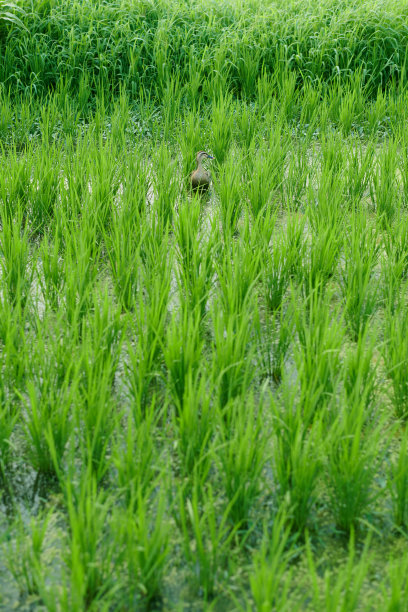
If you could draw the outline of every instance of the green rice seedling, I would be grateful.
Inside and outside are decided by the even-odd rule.
[[[93,311],[92,316],[88,316],[87,321],[84,325],[82,340],[82,348],[91,348],[93,352],[93,358],[89,361],[84,360],[83,366],[85,374],[87,366],[100,368],[101,371],[105,371],[105,367],[113,366],[109,379],[111,384],[113,384],[115,371],[119,360],[122,344],[124,326],[124,322],[120,315],[120,311],[112,302],[106,289],[102,297],[95,292],[93,299]],[[87,341],[89,346],[86,347]]]
[[[56,97],[53,96],[48,98],[47,103],[41,106],[40,113],[40,126],[43,148],[49,147],[54,139],[54,135],[59,117],[59,111]]]
[[[154,197],[154,209],[160,222],[165,226],[172,223],[176,201],[179,194],[180,188],[179,182],[177,160],[173,159],[171,154],[163,140],[162,144],[158,145],[154,155],[153,162],[155,169],[153,177]]]
[[[387,309],[391,315],[398,311],[401,307],[401,303],[404,299],[405,277],[408,261],[403,253],[402,257],[394,247],[389,245],[385,249],[390,253],[381,257],[381,285],[382,301],[386,310]],[[388,242],[387,237],[384,242]]]
[[[28,350],[28,342],[25,330],[29,317],[28,308],[23,309],[20,304],[14,305],[3,296],[0,300],[0,360],[2,371],[2,382],[3,392],[12,399],[16,391],[22,391],[24,379],[27,370]]]
[[[78,108],[81,114],[85,115],[88,109],[91,92],[90,88],[89,75],[84,69],[81,73],[79,80],[77,102],[78,100]]]
[[[307,137],[310,133],[310,138],[315,137],[317,133],[323,134],[328,132],[332,127],[329,115],[329,108],[326,96],[323,95],[319,105],[319,110],[318,115],[314,117],[314,121],[308,126]],[[316,124],[317,126],[315,130]]]
[[[140,489],[135,492],[136,499],[127,510],[118,509],[114,516],[114,528],[116,535],[114,542],[121,552],[121,562],[119,567],[125,572],[121,579],[125,582],[126,605],[132,607],[138,603],[156,603],[161,599],[163,581],[171,549],[170,526],[166,514],[166,497],[164,489],[160,487],[157,494],[157,499],[153,500],[143,494]],[[151,511],[152,501],[154,505],[154,512]]]
[[[211,149],[217,162],[221,165],[228,155],[231,144],[233,132],[233,110],[232,99],[230,95],[221,93],[213,102],[211,111],[212,121],[212,128]]]
[[[260,404],[258,414],[255,414],[255,404],[253,396],[249,395],[246,400],[245,406],[241,403],[238,410],[232,416],[227,426],[223,420],[220,430],[220,445],[216,456],[223,485],[227,498],[230,503],[230,517],[234,524],[246,532],[249,526],[251,510],[255,505],[261,489],[261,482],[263,469],[268,457],[266,450],[267,438],[263,432],[262,421],[262,403]]]
[[[64,381],[63,386],[57,386],[54,379],[39,369],[42,375],[36,376],[36,380],[27,382],[27,388],[26,397],[22,398],[25,406],[24,415],[24,426],[27,443],[27,449],[26,453],[30,463],[35,470],[44,474],[53,475],[61,468],[65,448],[72,433],[73,424],[71,418],[72,405],[75,399],[75,385],[69,385],[69,380]]]
[[[214,308],[212,315],[214,329],[214,343],[212,351],[213,360],[212,367],[212,378],[218,391],[217,396],[219,406],[222,410],[229,401],[239,396],[243,396],[247,392],[256,373],[252,362],[254,347],[250,341],[252,330],[252,317],[249,309],[239,315],[235,314],[225,315]]]
[[[348,322],[352,338],[356,340],[361,332],[363,332],[367,324],[377,309],[378,305],[378,284],[374,277],[374,268],[377,263],[379,254],[378,235],[378,229],[370,227],[364,215],[358,214],[352,218],[349,234],[344,245],[344,266],[340,270],[340,285],[345,305],[345,317]]]
[[[290,137],[291,133],[288,129],[285,119],[278,117],[275,121],[273,126],[267,134],[266,139],[268,150],[269,163],[271,164],[270,169],[274,177],[273,188],[276,191],[277,195],[282,193],[282,188],[284,179],[287,156],[291,146],[290,141]]]
[[[204,138],[203,118],[199,114],[199,110],[192,109],[186,112],[182,115],[178,131],[178,141],[180,145],[182,160],[182,176],[189,188],[190,186],[190,175],[196,164],[196,153],[201,150],[204,150],[205,145]]]
[[[13,127],[13,131],[12,138],[14,147],[19,151],[26,149],[29,145],[33,130],[33,125],[35,121],[35,117],[38,115],[37,110],[33,108],[35,105],[35,99],[31,96],[21,96],[15,106],[15,121]]]
[[[407,586],[408,566],[408,558],[406,554],[401,555],[389,562],[387,569],[387,582],[381,584],[381,589],[383,593],[383,598],[387,605],[383,608],[388,612],[402,612],[406,607],[408,603],[408,590]]]
[[[112,388],[121,352],[123,337],[123,324],[120,319],[119,311],[112,309],[109,298],[105,292],[104,300],[100,305],[95,297],[95,311],[93,316],[89,321],[89,326],[84,329],[79,360],[78,385],[79,395],[79,407],[78,416],[83,434],[84,445],[97,474],[102,475],[107,467],[105,460],[105,455],[111,433],[114,431],[118,414],[111,411],[112,401]]]
[[[367,128],[368,134],[373,135],[377,134],[380,129],[384,126],[388,112],[387,106],[388,108],[387,100],[380,88],[377,92],[375,99],[371,104],[367,110],[366,113]]]
[[[109,233],[106,234],[105,241],[106,249],[115,290],[119,302],[124,311],[132,310],[135,303],[135,296],[138,288],[140,260],[139,251],[139,246],[141,238],[141,234],[140,219],[130,216],[126,208],[115,213]]]
[[[12,436],[16,425],[20,419],[20,409],[16,406],[13,407],[7,395],[7,388],[2,380],[0,383],[0,439],[0,482],[2,481],[5,475],[5,470],[12,458],[14,450],[12,440]]]
[[[215,595],[221,574],[225,570],[231,543],[237,531],[237,527],[231,527],[229,519],[230,511],[230,504],[226,509],[222,510],[214,497],[212,486],[208,484],[204,506],[200,505],[198,486],[193,487],[191,498],[186,499],[180,491],[179,508],[184,554],[187,561],[194,569],[196,582],[205,601],[209,600]]]
[[[259,73],[259,68],[263,51],[261,46],[255,46],[250,44],[244,37],[238,44],[235,50],[236,54],[236,67],[238,75],[238,81],[245,98],[249,99],[253,97],[256,90],[257,77]]]
[[[398,455],[392,461],[388,477],[388,487],[390,491],[392,500],[394,524],[399,528],[405,529],[408,525],[408,436],[404,433],[401,438]]]
[[[247,150],[251,150],[254,142],[258,126],[257,114],[258,108],[256,103],[250,104],[244,104],[240,101],[236,104],[235,121],[236,123],[237,139],[238,144],[243,148]]]
[[[310,294],[303,310],[296,306],[296,293],[292,296],[295,328],[298,336],[299,344],[294,347],[294,356],[302,392],[302,402],[308,397],[315,400],[309,405],[314,406],[315,402],[323,404],[330,400],[336,390],[340,374],[340,351],[343,344],[344,331],[337,311],[331,312],[328,307],[328,299],[322,298],[320,292],[315,290]],[[307,423],[314,418],[314,414],[309,414],[307,409],[308,401],[303,405],[303,420]]]
[[[12,576],[18,587],[21,596],[28,595],[39,595],[44,587],[44,573],[49,569],[46,564],[45,557],[45,548],[50,539],[49,533],[55,519],[54,508],[47,511],[41,512],[37,517],[31,517],[28,526],[24,525],[23,517],[20,514],[16,517],[14,525],[15,537],[9,541],[4,550],[5,554],[5,562]]]
[[[242,211],[243,203],[241,192],[242,187],[241,182],[241,174],[242,160],[239,154],[236,154],[227,158],[220,168],[214,180],[214,184],[215,190],[219,197],[220,205],[220,216],[223,230],[224,240],[226,241],[238,231],[238,225]]]
[[[192,48],[190,48],[188,70],[189,75],[185,85],[185,89],[188,101],[190,107],[197,108],[201,101],[201,95],[200,97],[204,68],[202,58],[197,58]],[[196,149],[200,151],[200,148]]]
[[[401,177],[402,196],[402,200],[405,210],[408,205],[408,152],[406,144],[406,139],[405,132],[402,132],[401,139],[401,147],[400,152],[398,158],[398,164],[397,168]]]
[[[168,225],[164,224],[158,219],[151,218],[146,224],[146,230],[142,237],[140,248],[141,258],[143,262],[143,272],[142,277],[143,289],[146,295],[147,302],[159,299],[158,294],[164,298],[166,307],[169,299],[171,272],[174,261],[174,245],[171,239]]]
[[[378,167],[373,171],[372,178],[372,182],[370,186],[371,197],[374,204],[377,215],[384,221],[390,223],[395,216],[399,206],[399,197],[396,186],[396,172],[398,163],[397,142],[389,139],[386,147],[381,147],[378,156]]]
[[[287,309],[281,308],[277,311],[266,315],[264,323],[259,317],[255,320],[255,331],[257,335],[259,360],[263,371],[266,376],[277,384],[281,383],[284,368],[285,360],[291,343],[293,339],[293,314],[290,308]]]
[[[244,218],[244,224],[242,232],[242,237],[244,241],[249,243],[263,254],[269,250],[271,242],[273,245],[274,231],[277,227],[278,221],[278,212],[267,206],[264,210],[261,211],[257,218],[252,219],[246,214]],[[276,234],[280,236],[281,232],[276,231]],[[260,268],[263,264],[260,260]]]
[[[149,400],[149,393],[154,392],[155,382],[160,377],[162,366],[162,359],[160,339],[163,332],[164,320],[160,318],[161,329],[158,336],[153,326],[149,321],[145,329],[143,321],[139,318],[136,329],[137,332],[141,331],[141,334],[134,344],[129,343],[127,346],[127,361],[125,362],[126,374],[126,387],[132,403],[134,417],[138,422],[143,416]],[[149,310],[144,309],[142,316],[147,318]]]
[[[343,155],[331,150],[332,148],[341,148],[340,144],[333,141],[330,146],[328,144],[323,157],[322,166],[317,187],[316,189],[311,182],[308,187],[308,206],[306,210],[308,219],[312,228],[317,234],[323,230],[333,229],[339,233],[344,226],[345,221],[344,198],[344,180],[342,175]],[[336,242],[333,246],[338,250],[339,246]]]
[[[186,477],[194,476],[198,482],[204,482],[210,468],[212,458],[210,452],[210,444],[215,428],[215,420],[213,412],[211,386],[209,390],[209,383],[205,376],[205,372],[199,373],[194,380],[190,370],[186,380],[183,401],[180,410],[174,415],[177,435],[177,450],[179,455],[182,474]]]
[[[288,123],[296,119],[298,115],[299,105],[299,92],[296,88],[296,72],[284,69],[280,73],[278,79],[278,89],[279,93],[278,97],[280,101],[280,114],[287,119]]]
[[[60,205],[54,213],[58,219],[74,220],[84,214],[89,196],[89,178],[88,159],[90,155],[90,145],[85,137],[77,140],[76,148],[67,159],[63,159],[61,163],[61,173],[64,178],[60,183],[60,189],[59,193],[61,200]]]
[[[270,107],[276,107],[276,103],[273,97],[275,91],[275,86],[276,88],[274,74],[273,75],[263,66],[258,77],[256,85],[256,100],[259,105],[259,109],[262,113],[262,111],[270,109]]]
[[[45,353],[40,353],[47,363],[52,364],[53,376],[55,376],[55,383],[56,387],[62,386],[66,380],[70,380],[70,384],[76,380],[77,369],[73,364],[78,364],[82,330],[78,326],[73,329],[67,324],[67,320],[63,309],[59,309],[56,313],[46,311],[43,317],[36,316],[33,321],[33,325],[38,337],[44,341],[39,343],[39,348],[47,347]]]
[[[174,313],[169,323],[166,341],[163,351],[168,374],[168,388],[177,411],[180,412],[183,408],[183,404],[186,388],[189,378],[196,384],[200,363],[202,359],[203,344],[200,333],[200,319],[197,311],[190,312],[184,307],[179,314]]]
[[[174,228],[176,243],[177,256],[180,268],[180,276],[189,280],[193,275],[193,261],[194,253],[197,249],[198,245],[198,239],[200,223],[200,201],[198,197],[193,197],[191,201],[185,201],[181,203],[174,224]]]
[[[386,311],[386,325],[385,332],[386,336],[383,348],[383,354],[387,375],[391,381],[392,389],[391,397],[395,412],[398,418],[406,419],[408,412],[408,382],[406,378],[406,371],[408,356],[408,340],[407,336],[408,328],[408,318],[405,310],[405,306],[403,305],[394,313],[391,311]]]
[[[127,348],[126,383],[133,405],[134,415],[137,420],[142,416],[148,401],[149,394],[162,371],[164,361],[162,348],[165,344],[168,313],[173,255],[170,245],[168,235],[165,235],[161,244],[155,246],[151,244],[145,255],[146,261],[142,282],[146,293],[146,298],[140,290],[138,296],[137,308],[135,312],[136,318],[133,334],[136,338],[135,343],[128,343]]]
[[[269,311],[273,312],[279,309],[289,286],[292,267],[291,257],[287,255],[287,248],[288,246],[285,235],[279,230],[274,233],[272,241],[272,250],[265,249],[262,264],[262,272],[261,276],[264,292],[265,303]]]
[[[110,372],[100,375],[98,387],[96,380],[96,375],[88,381],[86,391],[79,386],[79,395],[76,407],[77,427],[81,430],[80,449],[83,462],[92,466],[93,474],[100,483],[110,468],[108,455],[111,439],[121,415],[114,411],[114,404],[109,383]]]
[[[175,75],[169,77],[165,88],[161,97],[162,101],[163,133],[164,138],[167,142],[173,135],[174,131],[174,127],[177,117],[180,113],[182,98],[182,89],[179,75]]]
[[[105,144],[101,138],[91,144],[91,153],[89,157],[89,182],[91,191],[88,195],[87,202],[89,214],[93,213],[96,221],[97,237],[99,239],[103,233],[112,223],[115,197],[119,188],[119,176],[117,170],[118,164],[115,151],[111,140],[107,140]]]
[[[298,210],[302,204],[303,198],[305,194],[311,171],[310,165],[309,150],[306,142],[302,141],[296,145],[296,153],[288,154],[287,171],[287,177],[283,184],[284,192],[284,200],[289,210]]]
[[[358,562],[356,557],[355,531],[351,527],[349,541],[349,548],[346,562],[342,567],[332,570],[326,569],[322,578],[313,558],[309,537],[307,540],[306,547],[309,571],[312,579],[313,593],[313,608],[328,612],[332,610],[341,610],[345,612],[352,612],[359,608],[363,596],[361,592],[365,580],[369,572],[372,561],[369,555],[371,539],[370,533],[364,543],[364,547]]]
[[[60,300],[65,281],[65,277],[63,264],[61,260],[62,233],[58,226],[54,233],[54,238],[51,244],[47,234],[43,237],[39,251],[39,258],[41,262],[41,267],[42,275],[37,269],[37,275],[39,272],[39,281],[45,304],[53,310],[57,310],[60,304]]]
[[[350,201],[356,206],[360,203],[367,192],[371,183],[374,163],[375,149],[375,142],[370,140],[364,144],[359,140],[355,139],[351,139],[347,152],[345,156],[346,160],[346,170],[344,174],[345,190]]]
[[[256,285],[259,277],[260,257],[260,253],[254,253],[255,249],[253,245],[245,241],[244,237],[238,242],[232,241],[224,247],[224,253],[221,261],[214,266],[218,276],[219,292],[221,305],[225,316],[232,315],[239,315],[247,310],[249,304],[256,294]]]
[[[120,92],[119,97],[115,103],[112,111],[111,126],[111,134],[112,142],[119,154],[121,153],[126,146],[126,133],[129,122],[130,111],[129,104],[129,99],[123,87]]]
[[[367,328],[359,334],[354,347],[348,347],[343,363],[344,373],[343,377],[344,387],[348,401],[353,405],[355,401],[360,400],[365,405],[368,415],[373,410],[375,397],[378,386],[377,365],[375,352],[378,346],[379,338],[379,330],[375,327],[369,329]]]
[[[338,121],[343,134],[347,135],[360,119],[364,111],[365,104],[364,87],[364,77],[363,72],[359,67],[353,74],[350,79],[350,83],[343,90],[340,102]]]
[[[286,257],[290,263],[290,276],[295,277],[299,275],[300,266],[303,259],[306,248],[306,238],[305,236],[306,220],[305,216],[295,213],[288,216],[284,228]]]
[[[216,231],[217,218],[212,219],[208,238],[203,232],[199,234],[200,206],[198,200],[193,199],[189,205],[185,204],[180,207],[175,229],[177,242],[176,249],[178,259],[180,264],[177,270],[178,283],[183,298],[187,301],[189,310],[199,310],[201,323],[206,315],[207,304],[213,284],[214,270],[214,255],[218,239]]]
[[[154,38],[153,55],[154,63],[157,73],[157,85],[158,93],[161,94],[169,81],[171,61],[170,56],[171,49],[170,46],[171,45],[169,32],[168,28],[169,24],[164,18],[158,25]]]
[[[333,125],[337,125],[340,112],[340,106],[342,101],[343,93],[343,82],[338,77],[329,89],[328,87],[325,97],[325,102],[327,106],[328,110],[329,119]]]
[[[62,106],[67,100],[69,98],[71,82],[71,78],[69,76],[61,75],[61,77],[57,84],[55,89],[55,93],[52,91],[51,97],[53,101],[56,101],[57,105]]]
[[[209,52],[202,62],[205,66],[205,59],[209,63],[208,70],[209,76],[203,79],[202,85],[201,96],[205,99],[212,100],[212,102],[229,94],[231,82],[231,65],[228,61],[228,54],[229,36],[228,35],[221,37],[220,43],[210,54]],[[222,112],[220,118],[224,118]],[[224,103],[220,103],[221,108]],[[231,96],[229,96],[231,101]]]
[[[149,88],[142,85],[135,94],[135,97],[137,101],[137,114],[133,118],[134,130],[146,137],[151,138],[157,126],[157,119],[159,115],[159,112],[153,91]]]
[[[344,135],[348,135],[352,129],[355,119],[355,106],[356,100],[354,92],[350,91],[345,91],[342,97],[339,108],[339,114],[338,121],[343,134]]]
[[[380,440],[384,435],[384,423],[368,423],[365,408],[365,403],[358,397],[353,398],[353,405],[348,398],[340,398],[341,407],[337,418],[327,436],[327,474],[330,496],[330,507],[334,517],[337,528],[349,534],[353,527],[358,527],[359,523],[370,508],[373,501],[378,494],[374,487],[374,479],[376,472],[376,466],[381,456]]]
[[[249,577],[251,593],[253,602],[248,602],[246,610],[255,610],[259,612],[266,612],[270,610],[293,610],[293,602],[289,602],[289,592],[291,588],[293,572],[290,567],[290,563],[297,553],[291,541],[290,529],[287,525],[287,518],[282,508],[275,517],[270,527],[265,520],[261,545],[253,554],[253,562]]]
[[[385,268],[391,268],[390,272],[392,272],[391,276],[395,277],[395,281],[400,281],[405,277],[408,270],[408,220],[405,215],[401,212],[393,224],[387,225],[387,230],[384,234],[383,239],[384,246],[387,257]],[[391,294],[395,297],[395,291]]]
[[[278,505],[286,508],[287,517],[290,521],[292,529],[302,534],[307,526],[313,506],[317,497],[317,485],[321,469],[321,461],[318,444],[321,437],[321,422],[316,419],[309,432],[302,422],[303,418],[299,407],[293,407],[294,396],[286,387],[283,397],[283,404],[281,408],[274,407],[275,421],[274,425],[275,437],[273,448],[273,460],[275,479],[275,494]]]
[[[312,83],[306,80],[302,93],[300,104],[300,109],[301,107],[299,122],[300,126],[306,128],[316,123],[316,120],[319,114],[316,109],[320,107],[320,102],[322,94],[322,82]]]
[[[339,231],[339,224],[335,224],[328,226],[321,223],[312,240],[309,252],[306,256],[303,262],[303,266],[302,292],[306,299],[312,290],[324,292],[328,282],[335,272],[339,258],[342,240]]]
[[[285,147],[280,141],[278,144],[278,134],[271,142],[269,147],[261,147],[255,152],[254,144],[249,151],[245,170],[245,174],[248,178],[245,188],[245,192],[248,199],[251,212],[255,219],[267,206],[276,205],[282,185],[282,170],[286,153]]]
[[[90,123],[94,139],[94,143],[99,141],[102,146],[103,144],[103,138],[106,134],[107,116],[107,112],[104,89],[97,86],[99,90],[98,95],[96,96],[94,109],[95,109]]]
[[[3,214],[4,217],[14,218],[20,215],[24,222],[28,215],[29,203],[29,194],[31,189],[32,171],[32,162],[34,154],[30,146],[24,155],[20,155],[15,149],[8,153],[8,164],[6,164],[7,172],[2,178],[1,184],[2,186],[2,198],[5,208]]]
[[[386,230],[383,237],[383,241],[385,252],[381,259],[381,264],[382,280],[381,287],[383,295],[383,302],[386,309],[392,314],[399,310],[404,300],[404,296],[407,272],[408,268],[408,228],[406,216],[403,212],[400,212],[395,222],[391,225],[386,224]]]
[[[10,92],[6,92],[3,87],[0,92],[0,140],[6,140],[9,130],[12,125],[13,119],[13,114],[12,103],[10,97]]]
[[[154,490],[159,481],[161,465],[155,438],[155,429],[162,415],[158,408],[153,400],[144,412],[144,418],[135,423],[133,415],[129,413],[124,422],[124,435],[120,428],[115,430],[115,438],[112,449],[112,460],[116,470],[117,476],[118,492],[123,499],[126,507],[133,508],[132,504],[137,504],[139,492],[145,495]]]
[[[116,565],[119,552],[113,533],[113,525],[112,510],[113,498],[108,496],[106,492],[98,489],[96,480],[88,470],[82,476],[80,481],[74,487],[69,478],[65,480],[63,489],[68,518],[67,551],[64,556],[67,569],[67,584],[71,609],[81,610],[112,601],[113,594],[121,585],[112,569]]]
[[[35,264],[31,259],[29,245],[29,234],[27,226],[24,227],[21,216],[14,220],[1,215],[0,253],[2,257],[0,262],[2,274],[2,285],[8,299],[13,306],[20,306],[24,308],[29,297],[35,268]]]
[[[7,170],[2,172],[0,176],[0,200],[4,213],[3,211],[4,216],[12,218],[15,216],[17,207],[21,205],[18,198],[14,196],[15,185],[13,186],[12,180],[16,178],[3,161],[3,156],[2,158],[2,162]],[[12,165],[14,169],[15,167],[14,159]],[[9,179],[11,174],[11,180]]]
[[[63,102],[61,104],[61,129],[63,133],[67,138],[72,137],[74,140],[81,129],[80,120],[80,111],[77,102],[70,97],[69,93],[62,91],[61,94]]]
[[[122,188],[121,205],[123,214],[128,214],[132,219],[134,223],[141,223],[147,208],[149,190],[151,189],[151,179],[147,170],[144,156],[148,154],[142,150],[136,150],[126,155],[126,163],[121,166],[120,180]]]
[[[64,268],[65,284],[64,299],[67,318],[73,328],[77,325],[81,326],[81,322],[91,306],[92,292],[96,281],[100,259],[100,244],[98,244],[96,222],[89,217],[83,219],[81,225],[77,225],[77,231],[74,236],[66,241],[66,248],[64,256]],[[65,235],[69,235],[69,227],[63,229]]]
[[[51,145],[40,150],[32,161],[33,165],[32,179],[30,183],[28,195],[29,205],[29,217],[32,235],[42,235],[45,229],[53,219],[55,214],[55,208],[57,204],[60,182],[60,152],[55,145]]]

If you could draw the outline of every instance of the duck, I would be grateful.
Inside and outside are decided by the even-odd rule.
[[[204,151],[199,151],[196,155],[197,168],[192,173],[190,178],[192,190],[202,192],[207,191],[210,185],[211,181],[211,177],[210,172],[203,167],[202,163],[204,159],[213,159],[215,158]]]

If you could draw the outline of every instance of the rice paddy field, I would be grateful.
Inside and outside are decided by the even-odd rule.
[[[23,0],[16,4],[0,1],[0,610],[65,612],[96,611],[406,611],[408,607],[408,269],[408,1],[271,0]],[[212,186],[207,194],[191,193],[189,179],[199,150],[211,153]]]

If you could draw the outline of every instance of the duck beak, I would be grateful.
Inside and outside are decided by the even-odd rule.
[[[210,159],[214,159],[214,157],[207,154],[207,158]]]

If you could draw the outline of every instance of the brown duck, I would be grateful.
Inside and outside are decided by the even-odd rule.
[[[191,174],[191,186],[193,191],[197,191],[202,192],[207,191],[211,182],[211,176],[209,172],[202,165],[203,159],[215,159],[204,151],[199,151],[196,156],[197,167],[195,171]]]

